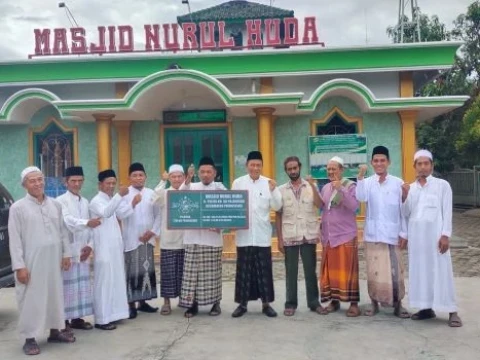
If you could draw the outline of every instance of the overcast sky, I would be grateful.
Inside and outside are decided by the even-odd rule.
[[[295,10],[295,17],[316,16],[320,40],[325,42],[326,46],[339,46],[364,45],[367,37],[368,44],[384,44],[390,42],[386,35],[386,28],[396,23],[398,14],[398,0],[274,0],[273,5],[280,8]],[[178,0],[67,0],[66,2],[80,26],[86,27],[88,35],[100,25],[132,25],[136,32],[135,36],[136,48],[143,49],[143,24],[160,24],[176,22],[176,16],[186,13],[187,8]],[[58,7],[58,0],[0,0],[0,60],[19,59],[26,59],[27,55],[34,52],[34,28],[71,27],[64,10]],[[429,15],[437,14],[441,21],[452,27],[452,22],[460,13],[464,13],[472,0],[417,0],[422,12]],[[192,12],[225,2],[213,0],[190,0]],[[257,0],[258,3],[269,4],[270,0]],[[93,38],[88,40],[97,41]]]

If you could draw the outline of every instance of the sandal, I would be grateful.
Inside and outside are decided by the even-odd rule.
[[[171,308],[172,307],[168,304],[164,304],[161,308],[161,312],[160,310],[161,315],[170,315],[172,311]]]
[[[450,314],[448,324],[448,326],[453,327],[462,327],[463,325],[463,324],[459,316],[455,313],[456,314]]]
[[[379,312],[379,308],[378,306],[370,305],[363,313],[364,316],[368,316],[370,317],[375,315]]]
[[[59,332],[54,335],[50,335],[47,340],[50,343],[74,343],[76,340],[72,333],[64,332],[59,331]]]
[[[40,349],[38,343],[34,339],[29,341],[27,340],[25,343],[23,347],[24,354],[27,355],[36,355],[40,354]]]
[[[92,330],[93,328],[92,324],[83,320],[84,319],[75,319],[70,322],[69,328],[73,329],[88,330]]]
[[[350,306],[350,307],[347,311],[346,316],[349,317],[357,317],[361,315],[361,312],[358,306],[358,305],[355,307]]]
[[[194,304],[194,305],[186,310],[184,314],[184,317],[189,318],[191,318],[197,315],[198,313],[198,305]]]
[[[395,308],[394,313],[395,316],[400,318],[403,319],[407,319],[411,317],[411,315],[405,308],[401,307],[397,308]]]
[[[326,310],[328,313],[337,312],[340,308],[340,302],[336,301],[333,301],[327,306]]]
[[[293,308],[286,308],[283,313],[284,315],[289,317],[294,315],[296,310]]]
[[[102,324],[104,325],[96,324],[95,323],[95,327],[96,329],[105,330],[115,330],[117,326],[111,323],[107,323],[109,324]]]
[[[432,319],[436,317],[436,316],[435,312],[431,309],[423,309],[425,310],[420,310],[420,311],[412,315],[411,318],[413,320],[423,320]]]
[[[217,316],[221,314],[221,308],[219,303],[215,303],[212,307],[212,308],[209,313],[210,316]]]

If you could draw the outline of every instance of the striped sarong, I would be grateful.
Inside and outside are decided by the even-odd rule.
[[[93,314],[93,295],[92,284],[90,274],[90,265],[89,261],[79,263],[72,262],[70,269],[63,272],[64,307],[65,309],[65,320],[69,320],[81,318]]]
[[[144,300],[149,300],[153,298],[157,298],[156,277],[154,259],[154,247],[148,243],[139,245],[136,249],[125,253],[125,265],[128,303]]]
[[[397,246],[381,243],[365,242],[365,249],[367,272],[367,280],[369,296],[373,300],[378,302],[384,307],[391,307],[403,299],[405,295],[404,272],[405,270],[400,248]]]
[[[342,245],[331,248],[328,244],[324,246],[322,253],[322,268],[320,280],[321,294],[321,301],[324,302],[331,300],[336,300],[346,302],[357,302],[360,300],[359,281],[359,272],[358,249],[357,240],[356,238],[351,241]]]
[[[237,247],[237,261],[236,270],[235,293],[235,303],[245,304],[249,301],[260,299],[265,303],[273,302],[275,297],[274,294],[273,275],[272,266],[271,247],[247,246],[249,247]]]
[[[161,288],[160,286],[161,297],[168,298],[175,298],[180,296],[183,273],[185,253],[185,249],[161,249],[160,260],[160,276]]]
[[[201,306],[214,304],[222,299],[222,248],[218,247],[206,246],[194,244],[189,244],[185,246],[185,256],[183,278],[179,306],[189,308],[193,306],[194,302]]]

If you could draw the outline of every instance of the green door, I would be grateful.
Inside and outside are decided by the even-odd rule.
[[[186,169],[193,163],[197,169],[199,160],[204,156],[210,156],[214,160],[217,171],[217,176],[215,181],[222,182],[227,188],[229,185],[229,161],[227,128],[210,129],[186,128],[169,128],[165,130],[165,145],[166,163],[167,169],[172,163],[181,164]],[[195,177],[194,181],[199,181],[198,177]]]

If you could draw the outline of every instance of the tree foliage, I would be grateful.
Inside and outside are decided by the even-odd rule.
[[[420,124],[417,129],[417,139],[419,147],[431,149],[435,153],[437,171],[443,173],[453,170],[455,166],[468,167],[480,164],[480,101],[478,97],[480,92],[480,1],[476,0],[470,5],[465,14],[458,15],[452,30],[448,30],[445,24],[441,22],[437,16],[420,15],[421,41],[430,41],[462,40],[464,44],[450,69],[441,72],[429,83],[422,88],[419,95],[426,96],[470,95],[471,99],[464,106],[449,113],[439,116],[429,123]],[[413,25],[409,19],[405,18],[404,38],[404,42],[414,42]],[[392,26],[387,29],[387,33],[393,42],[397,41],[397,27]]]

